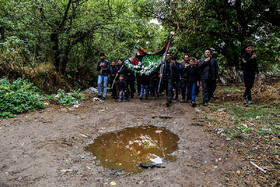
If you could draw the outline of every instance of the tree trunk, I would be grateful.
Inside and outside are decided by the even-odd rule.
[[[59,34],[57,33],[52,33],[50,37],[51,41],[52,48],[54,61],[54,64],[57,72],[59,72],[60,68],[60,59],[59,54],[60,56],[59,51]]]

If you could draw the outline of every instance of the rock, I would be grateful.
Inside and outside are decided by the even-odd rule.
[[[105,102],[99,98],[95,97],[94,96],[93,101],[101,102]]]
[[[87,89],[86,92],[91,94],[98,93],[98,89],[94,88],[95,87],[91,87]]]

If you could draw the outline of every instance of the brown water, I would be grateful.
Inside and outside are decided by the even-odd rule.
[[[96,159],[100,161],[100,165],[106,168],[111,169],[119,169],[128,172],[138,173],[144,170],[143,168],[139,167],[139,164],[158,164],[162,165],[163,160],[171,160],[175,159],[170,154],[179,148],[177,143],[179,139],[177,135],[164,128],[161,128],[153,126],[141,126],[137,127],[126,128],[120,131],[112,132],[107,133],[100,136],[95,139],[93,144],[88,145],[85,150],[89,152],[92,152]]]

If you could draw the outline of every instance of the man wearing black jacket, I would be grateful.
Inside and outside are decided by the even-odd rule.
[[[218,80],[218,66],[216,61],[217,60],[211,57],[211,52],[208,48],[205,52],[205,58],[203,58],[201,59],[199,65],[198,63],[198,67],[200,70],[200,76],[202,84],[203,92],[203,105],[206,106],[207,106],[210,100],[213,96],[214,92],[216,88],[216,83]]]
[[[128,91],[130,95],[131,98],[134,98],[135,88],[135,84],[134,86],[135,80],[135,76],[133,71],[128,69],[128,75],[127,73],[128,77],[127,82],[127,87],[129,87]]]
[[[105,54],[103,53],[100,54],[100,59],[102,59],[98,62],[97,69],[98,73],[99,71],[98,80],[98,96],[100,99],[101,95],[101,85],[103,81],[103,87],[104,89],[102,98],[105,99],[106,97],[107,89],[107,85],[109,70],[109,64],[108,60],[105,59]]]
[[[252,104],[251,90],[253,86],[255,77],[255,73],[259,74],[257,63],[257,56],[256,54],[252,54],[252,45],[247,45],[245,48],[245,52],[242,56],[241,63],[241,65],[243,72],[245,86],[246,88],[243,97],[244,101],[250,103],[248,104]]]
[[[166,106],[169,107],[172,102],[172,92],[173,74],[173,70],[171,60],[171,54],[169,53],[167,53],[165,63],[164,61],[163,68],[163,72],[160,73],[160,77],[164,78],[163,79],[163,84],[166,90],[166,95],[167,99]]]
[[[180,79],[180,83],[182,98],[181,102],[184,103],[185,103],[186,100],[185,100],[187,85],[187,70],[186,68],[188,64],[184,62],[180,65],[180,67],[179,68],[181,76]]]
[[[113,82],[115,79],[118,69],[118,66],[117,68],[116,64],[114,60],[111,64],[110,69],[110,77],[109,79],[110,85],[112,89],[112,97],[116,99],[117,94],[116,93],[116,88],[115,84],[112,88]]]

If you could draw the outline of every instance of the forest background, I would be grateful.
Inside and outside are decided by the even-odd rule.
[[[279,22],[280,18],[279,1],[275,0],[154,0],[65,0],[58,1],[52,0],[12,0],[8,1],[0,0],[0,75],[6,77],[10,80],[22,77],[28,79],[41,89],[48,92],[54,92],[60,88],[67,89],[87,88],[96,84],[97,73],[96,68],[100,53],[104,52],[110,62],[115,61],[119,58],[126,58],[136,41],[140,40],[139,44],[149,51],[153,52],[162,48],[171,31],[176,31],[170,52],[180,60],[186,53],[197,58],[203,57],[204,50],[210,47],[213,51],[213,56],[218,60],[221,72],[230,75],[230,79],[236,80],[231,71],[239,69],[240,58],[242,47],[249,43],[254,45],[254,49],[258,56],[258,61],[261,72],[278,72],[280,41]]]
[[[280,96],[280,58],[280,0],[59,0],[0,0],[0,118],[9,118],[22,113],[47,107],[57,108],[58,105],[79,107],[80,91],[96,85],[98,72],[96,68],[100,53],[104,52],[110,62],[127,57],[137,40],[142,47],[149,51],[153,52],[161,50],[172,31],[176,31],[169,51],[180,61],[186,54],[198,58],[202,58],[206,49],[210,48],[213,52],[213,57],[217,59],[221,79],[225,85],[219,84],[215,93],[214,103],[206,107],[200,107],[201,95],[197,99],[198,107],[194,109],[198,113],[197,125],[202,126],[222,137],[233,148],[229,151],[236,152],[244,161],[254,161],[267,172],[260,172],[258,168],[251,165],[247,165],[236,171],[236,180],[245,186],[280,186],[280,148],[279,144],[280,134]],[[241,49],[248,44],[252,44],[254,52],[258,55],[258,65],[261,73],[252,90],[254,105],[249,105],[241,101],[244,88],[240,66]],[[94,102],[91,95],[87,100]],[[110,105],[110,101],[103,103]]]

